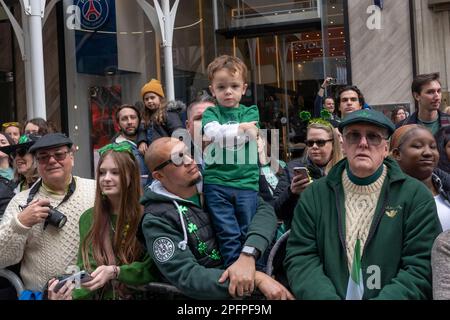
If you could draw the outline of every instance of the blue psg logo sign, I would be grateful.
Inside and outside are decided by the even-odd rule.
[[[104,25],[108,18],[109,12],[109,6],[107,0],[78,0],[77,6],[80,8],[81,14],[81,26],[86,29],[90,29],[92,30],[97,29]]]

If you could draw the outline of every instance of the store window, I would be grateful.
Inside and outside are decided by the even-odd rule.
[[[141,87],[152,78],[160,79],[165,90],[164,64],[164,51],[160,44],[159,37],[144,11],[136,1],[104,0],[94,1],[84,0],[76,1],[64,0],[64,9],[66,22],[65,39],[69,131],[78,150],[78,158],[84,160],[78,163],[77,169],[81,175],[93,177],[98,148],[110,142],[119,128],[114,120],[115,109],[122,104],[132,104],[143,110],[142,98],[140,94]],[[208,62],[214,55],[214,34],[211,30],[212,17],[210,1],[180,1],[175,22],[172,51],[174,72],[175,98],[187,104],[197,92],[207,86],[205,71]],[[91,159],[90,163],[84,159]],[[153,6],[153,2],[147,2]]]
[[[35,116],[28,111],[33,109],[31,70],[31,63],[30,52],[26,51],[26,44],[20,47],[13,27],[8,14],[10,14],[22,29],[28,16],[23,13],[20,1],[5,1],[0,7],[0,103],[0,122],[17,121],[22,124]],[[61,130],[61,104],[60,94],[61,90],[60,75],[60,55],[58,37],[57,10],[53,7],[47,11],[47,15],[42,27],[43,39],[45,82],[46,117],[51,126],[57,130]],[[27,30],[22,33],[24,44],[27,40]]]
[[[244,104],[257,104],[260,110],[262,123],[267,128],[283,129],[280,140],[284,158],[288,157],[293,146],[302,141],[302,127],[298,122],[298,111],[312,109],[313,98],[326,74],[338,79],[338,84],[347,82],[342,0],[328,1],[296,1],[280,2],[266,1],[196,0],[192,1],[180,1],[176,17],[172,48],[175,92],[175,98],[187,104],[201,91],[209,89],[206,68],[216,55],[227,53],[241,57],[250,69],[249,90],[243,100]],[[76,2],[64,0],[64,10],[66,24],[65,35],[66,69],[69,131],[78,149],[79,159],[91,159],[89,165],[85,160],[77,166],[80,175],[93,176],[97,149],[109,142],[118,129],[114,119],[115,108],[125,103],[143,107],[140,92],[141,86],[153,77],[165,84],[164,67],[164,51],[152,24],[137,1],[103,0],[96,1],[82,0]],[[170,1],[171,8],[175,1]]]
[[[0,48],[0,103],[2,107],[0,109],[0,116],[1,122],[17,121],[16,115],[14,93],[14,78],[13,55],[13,35],[11,31],[11,26],[3,10],[0,7],[0,43],[2,44]]]
[[[306,132],[305,124],[299,117],[300,111],[308,111],[312,113],[316,94],[326,76],[336,79],[325,95],[334,95],[339,87],[348,83],[347,72],[347,61],[345,49],[346,42],[344,26],[343,1],[284,1],[276,2],[264,0],[245,1],[233,0],[222,0],[218,6],[217,24],[219,28],[218,52],[236,55],[245,61],[250,70],[249,88],[246,99],[248,103],[256,104],[259,108],[262,127],[280,129],[281,156],[287,160],[295,153],[303,151]]]

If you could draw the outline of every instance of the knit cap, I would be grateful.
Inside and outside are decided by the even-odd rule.
[[[141,95],[143,99],[145,95],[145,94],[149,92],[152,92],[164,98],[164,92],[161,84],[159,80],[153,79],[150,80],[150,81],[143,86],[141,90]]]

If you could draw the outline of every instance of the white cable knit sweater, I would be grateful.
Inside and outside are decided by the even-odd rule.
[[[94,205],[95,193],[95,180],[74,177],[76,182],[76,189],[72,196],[56,209],[67,215],[67,222],[61,230],[49,225],[44,231],[42,222],[30,228],[24,226],[18,221],[17,216],[20,211],[18,206],[26,204],[29,190],[17,194],[10,202],[0,223],[0,268],[21,262],[21,275],[26,290],[41,291],[49,279],[65,273],[68,266],[76,264],[79,245],[79,216]],[[42,186],[34,199],[49,199],[51,205],[56,208],[65,196],[49,194]]]
[[[378,201],[382,186],[386,177],[387,171],[386,166],[383,166],[383,171],[381,176],[376,181],[369,185],[365,186],[358,186],[349,180],[346,169],[342,174],[342,178],[345,197],[345,224],[346,244],[347,258],[349,271],[351,271],[354,254],[355,246],[358,237],[359,237],[361,248],[361,257],[368,236]]]

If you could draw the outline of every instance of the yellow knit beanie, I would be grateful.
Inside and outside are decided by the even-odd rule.
[[[164,94],[162,86],[159,80],[153,79],[150,80],[150,81],[143,86],[141,90],[141,95],[143,99],[144,97],[144,95],[149,92],[152,92],[164,98],[165,97]]]

